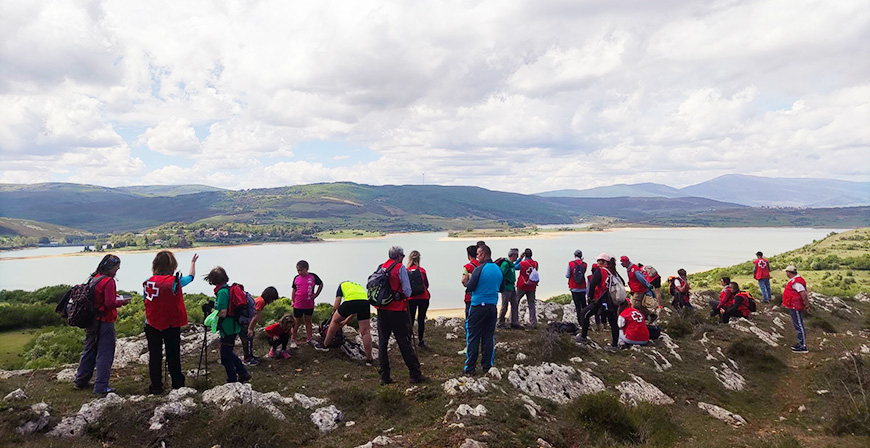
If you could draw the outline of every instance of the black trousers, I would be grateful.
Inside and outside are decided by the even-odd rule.
[[[145,326],[145,332],[149,353],[149,376],[151,384],[150,389],[154,391],[163,390],[163,384],[162,366],[163,362],[163,348],[165,345],[166,357],[173,390],[184,387],[185,383],[185,377],[182,371],[180,355],[180,328],[176,327],[168,328],[164,330],[158,330],[147,324]]]
[[[252,359],[256,358],[253,353],[253,338],[249,338],[247,334],[247,327],[243,326],[242,330],[239,334],[240,339],[245,361],[249,361]]]
[[[582,330],[582,337],[587,337],[589,327],[591,318],[604,309],[606,301],[605,297],[589,304],[583,309]],[[619,334],[616,311],[613,307],[608,305],[608,309],[606,310],[604,315],[609,323],[612,335],[612,345],[617,346]]]
[[[422,377],[420,366],[416,351],[411,341],[411,323],[409,313],[405,311],[392,311],[379,309],[377,313],[378,318],[377,327],[378,327],[380,376],[382,380],[390,379],[391,373],[388,350],[389,336],[394,336],[404,361],[408,368],[410,377],[416,379]]]
[[[274,338],[270,336],[269,341],[270,345],[273,349],[277,350],[280,345],[282,350],[286,350],[290,335],[288,333],[284,333],[279,336]]]
[[[744,317],[739,310],[728,310],[726,309],[724,313],[720,314],[717,307],[718,301],[713,300],[708,302],[711,308],[710,317],[719,316],[720,323],[728,323],[731,318],[740,318]]]
[[[425,329],[426,313],[428,309],[430,300],[428,299],[413,299],[408,301],[408,309],[412,324],[415,320],[417,323],[417,337],[420,342],[424,342],[424,333]]]
[[[582,324],[582,310],[587,306],[586,291],[580,292],[571,291],[571,293],[577,317],[577,322]],[[596,316],[596,321],[598,321],[597,314]]]

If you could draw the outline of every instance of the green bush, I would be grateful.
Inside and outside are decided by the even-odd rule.
[[[837,331],[833,324],[829,321],[817,315],[811,315],[808,320],[809,326],[820,329],[826,333],[837,333]]]
[[[35,328],[40,328],[45,326],[60,325],[64,323],[60,316],[54,312],[55,305],[38,303],[6,303],[0,305],[0,331],[5,331],[14,329]]]
[[[851,434],[869,436],[870,432],[870,398],[868,398],[868,385],[870,385],[870,369],[868,365],[869,358],[860,354],[848,353],[846,357],[829,362],[821,368],[816,370],[816,386],[821,389],[831,390],[831,399],[842,404],[835,407],[829,430],[834,435],[846,435]]]
[[[782,371],[787,367],[784,362],[770,351],[767,346],[760,343],[757,339],[744,337],[730,344],[726,351],[729,355],[750,368],[757,371],[770,372]]]
[[[49,304],[56,304],[71,287],[68,285],[58,285],[40,288],[34,291],[14,290],[0,290],[0,303],[9,303],[32,304],[36,303]]]
[[[640,443],[640,430],[629,414],[625,406],[609,393],[602,392],[583,396],[576,400],[572,405],[570,410],[572,419],[585,427],[591,438],[599,440],[604,436],[622,443]]]
[[[55,366],[60,364],[73,363],[78,361],[83,348],[84,338],[84,330],[76,327],[68,326],[60,326],[43,329],[38,336],[25,345],[22,357],[26,360],[24,368],[39,368]]]
[[[573,301],[571,294],[560,294],[552,297],[547,300],[548,302],[557,304],[562,305],[566,305],[574,302]]]

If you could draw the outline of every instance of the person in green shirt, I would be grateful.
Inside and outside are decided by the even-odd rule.
[[[237,318],[230,313],[230,287],[228,283],[229,279],[225,270],[219,266],[214,268],[205,276],[205,280],[211,285],[215,286],[214,292],[216,296],[215,308],[218,312],[218,328],[221,341],[220,352],[221,364],[225,367],[228,383],[249,381],[252,377],[240,359],[234,352],[234,345],[237,336],[243,329]]]
[[[517,295],[515,283],[516,283],[515,263],[519,256],[519,252],[517,248],[511,248],[508,253],[508,257],[497,260],[496,263],[500,268],[503,274],[503,287],[501,305],[497,327],[502,328],[506,327],[505,320],[508,305],[510,305],[511,311],[511,322],[510,327],[514,329],[520,329],[524,328],[519,324],[519,315]]]

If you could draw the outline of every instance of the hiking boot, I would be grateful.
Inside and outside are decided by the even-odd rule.
[[[618,352],[620,349],[618,347],[610,345],[604,347],[604,350],[610,352]]]
[[[368,359],[365,361],[365,365],[368,367],[373,367],[374,363],[374,360],[372,359]]]
[[[423,348],[428,348],[428,347],[423,340],[420,340],[418,344],[418,347]]]
[[[148,390],[149,394],[158,395],[162,395],[164,391],[162,387],[149,386]]]
[[[116,392],[114,388],[110,387],[107,387],[104,391],[100,392],[96,392],[95,390],[94,394],[97,395],[105,396],[111,393],[115,393]]]
[[[317,344],[312,344],[313,347],[316,351],[321,352],[328,352],[329,350],[329,348],[327,348],[321,345]]]
[[[389,378],[381,378],[380,381],[380,385],[386,385],[393,384],[394,382],[392,378],[388,377]]]
[[[808,353],[808,349],[809,348],[805,347],[792,346],[791,348],[792,352],[799,353]]]
[[[75,382],[73,382],[73,386],[75,390],[88,390],[93,388],[94,387],[93,383],[87,383],[83,384]]]
[[[496,328],[505,328],[506,326],[507,325],[503,322],[499,322],[499,324],[498,322]]]
[[[476,376],[476,371],[474,370],[463,370],[464,375],[472,377]]]
[[[252,376],[250,372],[246,372],[246,373],[238,375],[238,382],[245,383],[246,383],[251,380]]]
[[[283,350],[282,350],[280,355],[282,359],[288,359],[291,357],[289,353],[287,351]]]
[[[587,338],[581,335],[578,335],[574,338],[575,342],[583,344],[589,344],[591,341]]]
[[[272,359],[275,359],[276,357],[276,352],[274,346],[269,352],[267,356]]]
[[[427,381],[429,379],[428,378],[422,375],[415,377],[411,377],[409,381],[412,384],[419,384]]]
[[[258,365],[258,361],[257,358],[250,358],[243,361],[243,364],[247,365],[252,366]]]

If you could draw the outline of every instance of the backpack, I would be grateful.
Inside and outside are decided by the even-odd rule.
[[[661,327],[658,325],[649,324],[647,327],[649,334],[649,338],[650,340],[657,339],[661,336]]]
[[[614,273],[610,273],[608,269],[607,287],[610,294],[611,301],[615,306],[619,306],[625,303],[627,295],[625,287],[620,278]]]
[[[229,291],[229,305],[227,311],[228,316],[236,318],[240,324],[249,323],[255,312],[255,303],[251,294],[246,292],[242,284],[234,283],[228,287]]]
[[[645,265],[643,269],[648,274],[651,279],[654,278],[659,275],[657,271],[654,267],[649,265]]]
[[[529,283],[533,283],[537,285],[537,284],[540,280],[538,271],[536,268],[532,267],[532,269],[530,273],[529,274]]]
[[[757,304],[755,300],[748,291],[742,291],[736,294],[741,297],[747,301],[747,306],[750,312],[757,312]]]
[[[95,294],[95,288],[106,276],[91,276],[85,283],[74,286],[67,291],[56,307],[55,312],[65,319],[69,325],[81,328],[86,328],[90,326],[99,313],[94,306]]]
[[[339,327],[336,332],[331,343],[327,347],[324,343],[324,347],[329,348],[336,348],[340,347],[344,344],[346,339],[342,329],[343,328]],[[331,320],[332,316],[331,315],[319,325],[319,330],[322,342],[326,340],[327,333]]]
[[[671,276],[669,277],[668,277],[667,281],[669,285],[669,294],[673,297],[675,297],[678,293],[676,286],[675,281],[678,277]]]
[[[508,286],[512,284],[506,275],[504,275],[504,270],[502,265],[506,262],[510,264],[509,269],[514,269],[512,264],[507,258],[501,257],[493,262],[502,270],[503,276],[500,291],[505,290]]]
[[[372,305],[378,307],[384,306],[394,301],[397,295],[392,289],[389,284],[389,272],[395,267],[401,263],[395,262],[385,270],[381,264],[368,278],[366,287],[367,287],[368,302]]]
[[[586,278],[585,273],[585,269],[581,263],[573,263],[573,275],[572,273],[573,280],[576,284],[581,285],[585,284]]]
[[[412,297],[421,295],[425,293],[425,286],[422,273],[418,268],[413,270],[409,270],[409,280],[411,288],[411,295]]]
[[[559,334],[562,333],[575,334],[580,330],[576,324],[567,322],[549,322],[548,324],[547,331]]]

